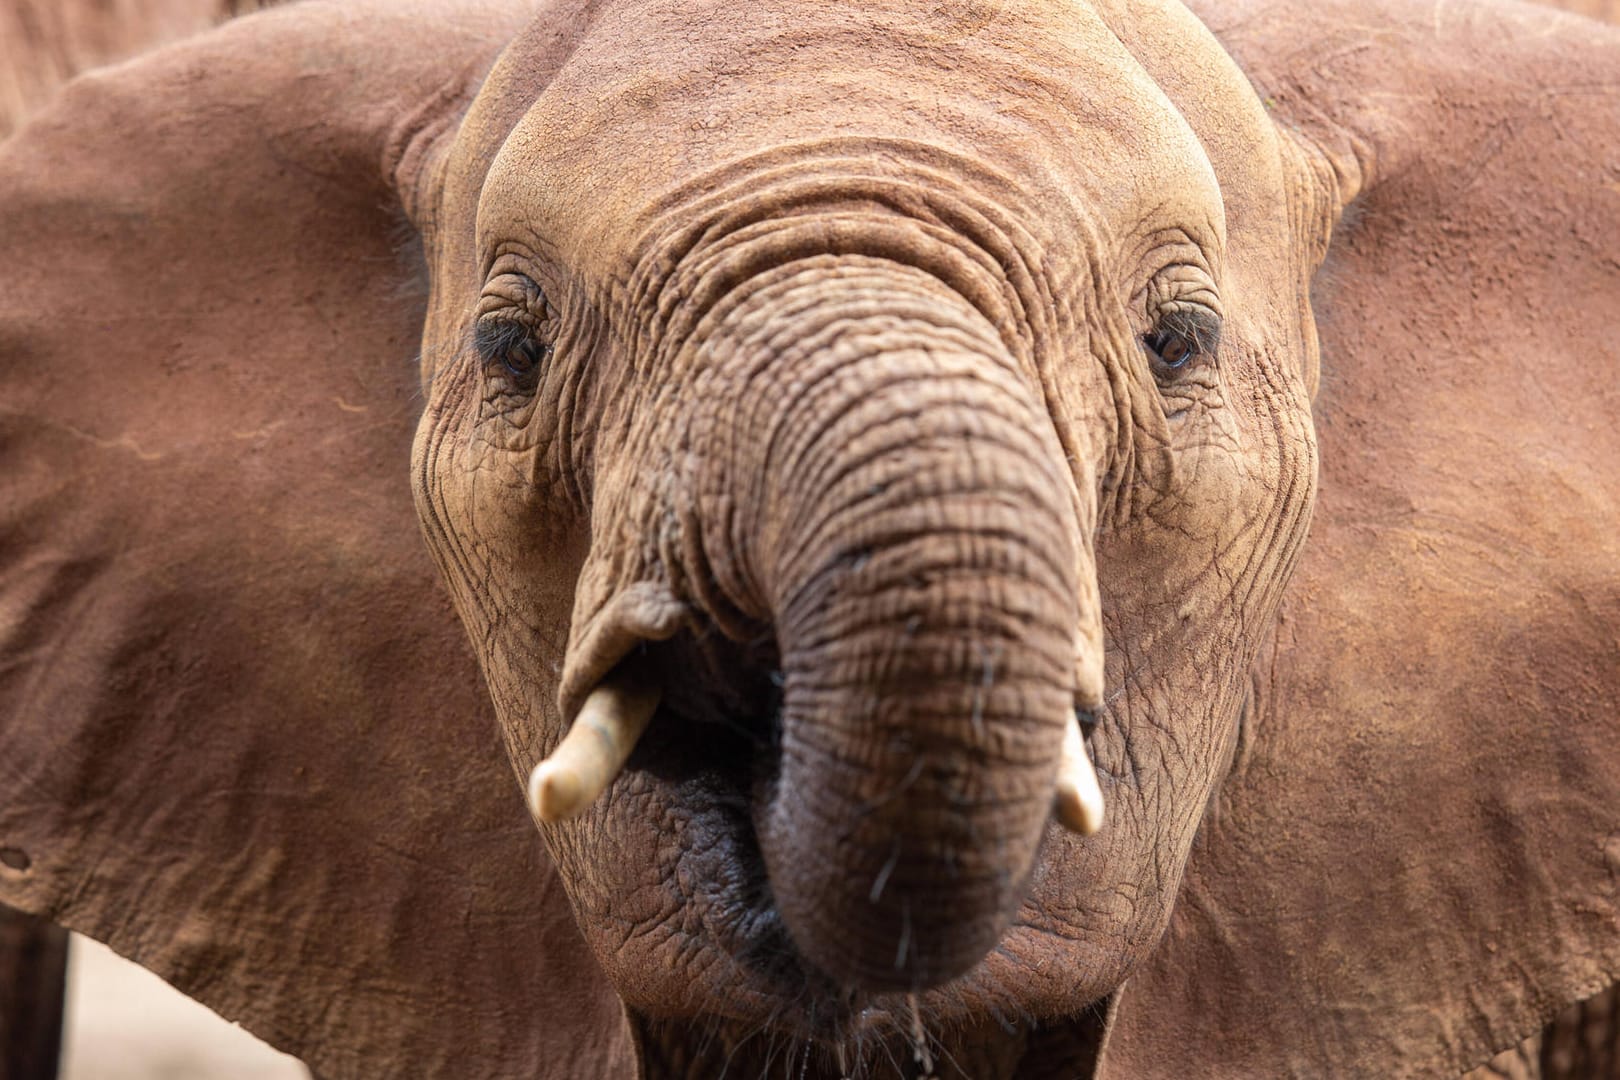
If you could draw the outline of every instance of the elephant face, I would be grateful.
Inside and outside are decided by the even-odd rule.
[[[609,678],[657,689],[661,702],[623,771],[581,816],[542,827],[584,933],[627,1004],[649,1016],[718,1018],[837,1039],[888,1029],[912,990],[941,1024],[973,1015],[1069,1016],[1117,987],[1161,935],[1195,829],[1231,751],[1246,673],[1310,518],[1316,466],[1308,396],[1317,361],[1305,285],[1326,242],[1326,197],[1218,44],[1183,10],[1066,6],[1005,13],[995,34],[983,33],[972,6],[758,4],[713,8],[613,4],[564,41],[542,20],[498,61],[442,162],[427,219],[432,291],[424,350],[428,395],[412,464],[418,511],[487,678],[514,765],[524,774],[554,748],[593,689]],[[1102,785],[1107,824],[1085,838],[1059,830],[1050,813],[1064,730],[1079,719]]]

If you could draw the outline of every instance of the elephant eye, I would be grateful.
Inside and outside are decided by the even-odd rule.
[[[1150,356],[1156,376],[1172,378],[1201,359],[1212,358],[1218,350],[1221,326],[1219,317],[1204,309],[1177,308],[1163,313],[1154,329],[1143,335],[1142,341]]]
[[[1149,349],[1163,366],[1173,369],[1181,367],[1191,360],[1196,351],[1195,345],[1185,337],[1174,333],[1153,333],[1146,336],[1146,343]]]
[[[538,339],[523,321],[509,316],[481,319],[474,332],[474,344],[488,371],[504,376],[522,390],[532,389],[552,352],[552,345]]]

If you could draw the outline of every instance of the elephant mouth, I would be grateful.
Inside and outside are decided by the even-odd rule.
[[[797,948],[779,910],[758,837],[758,818],[781,782],[782,676],[772,643],[749,646],[683,631],[671,640],[639,646],[631,661],[666,689],[619,773],[584,817],[564,827],[578,835],[564,850],[599,848],[641,855],[630,867],[621,856],[587,855],[592,870],[573,892],[578,920],[630,1008],[668,1023],[677,1018],[711,1031],[735,1023],[741,1032],[767,1030],[844,1059],[861,1046],[864,1053],[910,1052],[968,1023],[998,1016],[997,1030],[1012,1031],[1036,1018],[1030,1007],[1028,969],[1044,966],[1054,949],[1092,951],[1048,917],[1055,901],[1042,895],[1045,864],[1078,840],[1054,822],[1049,825],[1029,897],[1000,944],[964,976],[910,993],[856,989],[821,970]],[[1084,988],[1071,985],[1047,989],[1066,997]],[[1088,716],[1081,728],[1088,745],[1096,729]],[[1088,966],[1097,971],[1108,965],[1088,954]]]
[[[625,798],[656,808],[658,817],[678,822],[679,844],[661,849],[657,874],[681,925],[668,931],[682,939],[682,951],[708,956],[706,963],[727,969],[705,995],[695,985],[689,1009],[744,1023],[771,1014],[774,1026],[802,1038],[838,1043],[859,1030],[867,1003],[822,973],[799,953],[777,907],[756,829],[757,807],[770,798],[779,776],[780,694],[768,663],[740,669],[726,696],[746,696],[752,707],[722,707],[716,697],[694,700],[677,694],[660,704],[617,781],[608,794],[609,828],[636,830],[640,825],[615,812]],[[662,666],[675,666],[677,650],[655,649]],[[644,1005],[661,1009],[668,1003],[657,993]],[[629,943],[631,956],[639,951],[633,938]]]

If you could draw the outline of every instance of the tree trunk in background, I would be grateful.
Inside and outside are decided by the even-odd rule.
[[[51,1080],[56,1077],[61,1044],[68,938],[66,930],[0,905],[0,1080]]]

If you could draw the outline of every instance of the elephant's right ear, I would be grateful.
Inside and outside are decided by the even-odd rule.
[[[1232,769],[1204,817],[1166,937],[1121,992],[1101,1077],[1454,1077],[1539,1031],[1559,1010],[1620,978],[1620,549],[1615,538],[1620,495],[1616,325],[1620,323],[1620,30],[1528,4],[1482,0],[1190,0],[1251,79],[1279,128],[1296,138],[1342,211],[1312,296],[1321,340],[1321,384],[1313,408],[1322,470],[1310,536],[1279,610],[1275,644],[1256,663]]]
[[[292,4],[77,82],[0,149],[0,900],[96,936],[328,1076],[613,1075],[623,1047],[622,1010],[584,946],[503,755],[477,671],[419,537],[407,475],[420,394],[416,363],[426,298],[410,215],[430,216],[433,163],[501,48],[531,15],[522,4],[359,2]]]

